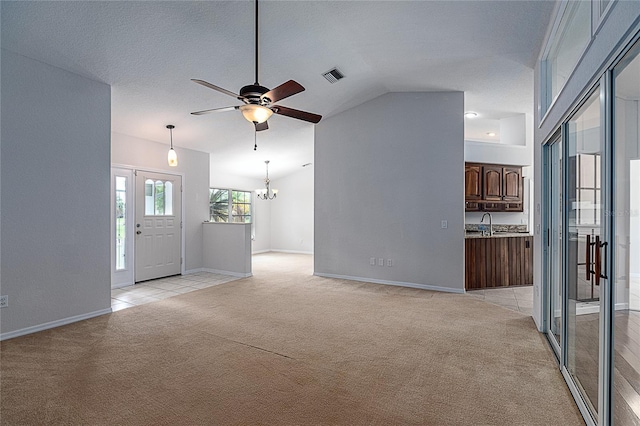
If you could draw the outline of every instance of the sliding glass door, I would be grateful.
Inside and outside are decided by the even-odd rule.
[[[613,416],[615,425],[640,425],[640,131],[640,41],[613,70],[614,108],[613,118],[614,122],[613,131],[614,173],[613,212],[614,245],[612,246],[614,267],[612,271],[614,308],[613,323]]]
[[[588,425],[640,425],[640,40],[624,57],[604,74],[561,127],[561,136],[554,137],[544,148],[545,257],[546,331],[552,346],[558,356],[562,372]]]
[[[567,192],[565,208],[567,231],[565,266],[567,307],[566,323],[566,367],[580,392],[592,416],[597,417],[599,385],[601,292],[603,281],[600,268],[602,264],[601,257],[604,233],[602,226],[601,176],[603,149],[601,125],[602,116],[600,98],[600,89],[597,88],[565,126],[567,178],[566,188]]]

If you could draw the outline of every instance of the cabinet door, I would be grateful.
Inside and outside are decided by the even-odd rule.
[[[478,165],[465,165],[465,200],[480,200],[482,197],[482,166]]]
[[[502,201],[503,173],[503,167],[497,166],[485,165],[483,169],[484,187],[484,199],[488,201]]]
[[[503,180],[503,199],[506,201],[522,201],[522,192],[523,184],[522,186],[521,167],[504,167]]]

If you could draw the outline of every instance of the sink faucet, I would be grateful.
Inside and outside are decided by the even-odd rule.
[[[492,236],[493,234],[492,222],[492,218],[491,214],[487,212],[488,213],[484,213],[481,219],[481,223],[484,223],[484,219],[488,214],[489,218],[489,236]]]

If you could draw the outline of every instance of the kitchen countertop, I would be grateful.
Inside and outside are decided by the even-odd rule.
[[[516,237],[527,237],[533,235],[526,232],[494,232],[493,236],[484,235],[480,232],[470,232],[466,231],[465,234],[465,239],[474,238],[493,238]]]

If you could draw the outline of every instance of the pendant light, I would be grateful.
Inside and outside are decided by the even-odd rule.
[[[178,164],[178,160],[176,152],[173,147],[172,138],[172,130],[176,127],[173,125],[167,125],[166,128],[170,129],[171,138],[171,142],[170,149],[168,153],[168,165],[171,167],[176,167]]]

